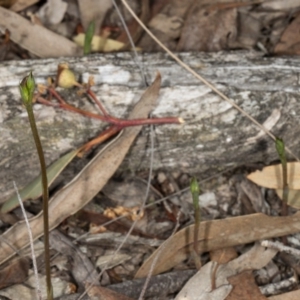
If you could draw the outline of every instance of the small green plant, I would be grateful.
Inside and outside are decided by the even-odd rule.
[[[283,189],[282,202],[282,215],[285,216],[287,215],[287,208],[288,194],[288,190],[287,171],[287,162],[285,150],[285,145],[282,139],[276,137],[275,146],[276,144],[276,149],[280,159],[282,167],[283,181]]]
[[[48,203],[49,199],[48,184],[44,155],[38,132],[33,111],[33,98],[35,87],[35,81],[31,72],[29,75],[24,78],[21,82],[19,87],[22,101],[27,111],[28,116],[33,136],[36,146],[37,151],[39,158],[41,170],[43,190],[43,208],[44,230],[44,237],[45,259],[46,282],[47,288],[47,300],[53,300],[53,291],[51,282],[50,271],[50,262],[49,239],[49,232],[48,209]]]
[[[282,139],[276,137],[275,143],[276,149],[280,159],[282,167],[283,186],[282,203],[281,215],[283,216],[287,216],[288,214],[288,204],[287,206],[288,200],[288,195],[289,191],[287,177],[287,162],[285,150],[285,145]],[[282,238],[282,242],[287,245],[287,238],[288,237],[284,236]]]
[[[194,212],[195,221],[194,232],[194,244],[193,248],[194,248],[192,253],[195,263],[196,266],[198,270],[201,268],[201,261],[199,256],[198,241],[198,236],[200,225],[200,221],[201,217],[199,203],[199,198],[200,190],[199,185],[196,179],[197,178],[192,178],[190,185],[190,189],[192,196],[193,200]]]
[[[92,47],[92,40],[94,35],[95,29],[95,21],[92,21],[89,25],[87,29],[85,34],[84,47],[84,55],[87,55],[91,53]]]

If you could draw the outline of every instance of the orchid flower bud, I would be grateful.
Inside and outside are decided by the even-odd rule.
[[[25,106],[33,104],[32,103],[32,101],[35,88],[35,81],[31,71],[30,74],[28,76],[24,77],[19,86],[21,96],[23,103]]]

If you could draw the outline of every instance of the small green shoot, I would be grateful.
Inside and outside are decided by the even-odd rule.
[[[193,257],[195,262],[196,268],[199,270],[201,267],[201,261],[199,256],[198,239],[198,235],[200,226],[200,222],[201,214],[200,216],[199,198],[200,190],[199,185],[196,179],[197,178],[192,178],[190,185],[190,189],[192,196],[193,200],[194,212],[195,221],[194,232],[194,248],[192,254]]]
[[[276,137],[275,143],[277,152],[281,161],[283,178],[282,203],[282,208],[281,215],[283,216],[287,216],[288,214],[288,204],[287,206],[288,199],[288,195],[289,191],[287,179],[287,162],[285,150],[285,145],[282,139]],[[287,238],[288,237],[284,236],[282,238],[282,242],[287,245]]]
[[[289,192],[287,178],[287,162],[285,150],[285,145],[282,139],[276,137],[276,141],[275,141],[277,153],[278,153],[281,163],[282,167],[283,181],[283,192],[282,201],[283,199],[282,208],[282,215],[285,216],[287,215],[287,210],[288,192]]]
[[[47,300],[53,300],[53,291],[51,282],[50,271],[50,262],[49,239],[49,231],[48,208],[49,195],[48,188],[48,183],[44,155],[37,128],[33,111],[33,98],[35,87],[35,81],[31,72],[30,74],[23,79],[19,85],[22,101],[27,111],[28,116],[32,132],[36,146],[39,158],[41,170],[43,190],[43,200],[44,236],[45,258],[46,283],[47,287]]]
[[[87,29],[85,34],[84,47],[84,55],[87,55],[91,53],[92,47],[92,40],[94,35],[95,29],[95,21],[91,21]]]

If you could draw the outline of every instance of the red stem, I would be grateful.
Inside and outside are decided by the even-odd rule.
[[[100,135],[87,143],[81,147],[80,153],[77,155],[81,156],[86,152],[93,146],[101,143],[105,141],[120,131],[121,129],[116,126],[112,125],[114,126],[111,126],[102,132],[101,133]]]
[[[106,110],[102,104],[98,99],[93,91],[89,89],[88,88],[87,93],[98,106],[100,110],[103,114],[105,116],[109,116],[108,112]]]
[[[97,105],[103,114],[104,116],[80,109],[66,103],[53,87],[49,87],[49,92],[57,99],[59,103],[58,105],[54,105],[49,101],[41,97],[38,97],[38,101],[45,104],[50,105],[57,106],[63,109],[71,111],[78,113],[87,117],[94,118],[111,124],[116,126],[120,130],[126,127],[134,126],[149,125],[172,124],[179,124],[184,122],[181,118],[173,117],[153,118],[133,119],[127,120],[129,119],[124,119],[116,118],[108,114],[107,112],[101,103],[97,98],[95,94],[88,88],[87,93]]]

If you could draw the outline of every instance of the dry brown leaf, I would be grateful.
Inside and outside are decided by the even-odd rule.
[[[247,12],[240,11],[238,12],[237,21],[237,30],[238,32],[236,41],[231,42],[229,46],[230,46],[231,50],[232,48],[236,48],[253,49],[257,44],[257,42],[261,36],[261,26],[262,28],[261,20],[258,19],[260,18],[256,18]],[[265,135],[265,132],[261,132],[261,135]]]
[[[2,6],[8,8],[12,6],[16,1],[17,0],[0,0],[0,6]]]
[[[10,11],[11,10],[15,12],[18,12],[23,10],[32,5],[38,2],[40,0],[18,0],[10,7]]]
[[[78,213],[77,216],[78,219],[86,222],[90,222],[90,233],[95,233],[99,231],[102,232],[106,230],[106,229],[110,231],[116,232],[127,233],[130,228],[130,224],[129,224],[122,219],[118,220],[114,220],[114,222],[110,223],[111,219],[105,216],[101,213],[94,212],[85,208]],[[143,234],[146,235],[138,228],[134,228],[132,232],[133,235],[138,235],[143,236]],[[109,224],[104,227],[100,225],[108,222]]]
[[[228,278],[229,283],[233,286],[233,288],[229,295],[227,296],[226,300],[254,300],[252,299],[259,300],[267,300],[267,298],[263,295],[261,293],[256,283],[255,282],[254,277],[251,271],[246,271],[233,276],[232,276]]]
[[[258,170],[248,175],[247,178],[257,184],[257,185],[272,189],[282,189],[283,185],[282,172],[282,167],[281,163],[276,165],[268,166],[262,169],[262,171]],[[289,189],[296,190],[300,189],[300,162],[292,162],[287,164],[287,172],[288,178],[287,178]]]
[[[133,300],[133,298],[128,297],[118,293],[114,291],[104,287],[98,286],[94,286],[88,290],[88,295],[92,298],[90,299],[105,300]],[[89,287],[88,285],[87,288]]]
[[[216,267],[218,267],[217,263],[211,261],[205,265],[192,277],[188,281],[182,289],[177,295],[175,299],[176,300],[224,300],[230,292],[232,288],[227,282],[227,284],[223,282],[221,286],[219,285],[212,291],[212,280]],[[222,278],[226,280],[223,276]]]
[[[72,265],[71,270],[72,276],[79,287],[83,287],[85,283],[95,283],[99,282],[98,274],[95,265],[90,260],[87,255],[80,250],[76,245],[74,245],[70,239],[57,230],[53,230],[50,234],[50,242],[51,248],[62,254],[67,256],[72,257]]]
[[[29,263],[28,259],[24,258],[21,258],[16,261],[12,263],[11,264],[0,271],[0,289],[19,283],[24,283],[28,275],[29,267]]]
[[[186,13],[190,6],[194,1],[192,0],[171,0],[166,3],[162,9],[162,10],[153,17],[148,24],[149,28],[164,45],[171,49],[175,49],[176,44],[181,32],[184,20]],[[160,46],[153,42],[152,38],[148,35],[144,35],[141,40],[138,44],[138,46],[149,51],[161,51]]]
[[[218,264],[223,264],[228,262],[233,259],[234,259],[238,256],[237,252],[234,247],[230,247],[228,248],[219,249],[211,251],[210,252],[210,260],[213,261],[220,263]]]
[[[237,8],[229,9],[222,9],[212,8],[209,6],[203,8],[202,2],[196,1],[194,5],[190,9],[183,28],[179,42],[176,51],[219,51],[228,48],[228,45],[236,40],[237,16]]]
[[[18,14],[4,8],[0,6],[0,27],[7,29],[10,33],[10,38],[16,43],[27,50],[36,55],[40,57],[52,57],[73,56],[77,56],[82,55],[83,52],[81,48],[71,41],[37,24],[33,24],[29,21]]]
[[[276,255],[277,251],[273,249],[266,249],[258,244],[255,244],[250,250],[237,258],[225,264],[219,265],[211,261],[202,267],[186,284],[174,300],[207,300],[211,299],[216,300],[221,300],[225,299],[232,289],[232,285],[230,284],[228,279],[232,276],[245,271],[259,269],[267,265],[274,256]],[[238,299],[250,299],[242,297]],[[251,299],[259,299],[255,297]]]
[[[274,52],[276,54],[295,55],[299,55],[300,53],[300,38],[299,34],[300,18],[300,14],[298,14],[298,15],[292,22],[285,30],[282,35],[279,42],[275,47]]]
[[[117,169],[122,162],[131,145],[141,129],[141,125],[135,127],[127,128],[115,139],[100,151],[86,167],[66,186],[57,193],[49,202],[49,228],[53,229],[69,216],[75,213],[88,203],[102,188]],[[17,223],[3,234],[0,243],[0,263],[5,261],[15,254],[14,249],[21,249],[27,246],[29,242],[27,230],[23,221]],[[155,105],[158,96],[161,80],[159,73],[154,82],[143,94],[140,101],[137,103],[129,117],[130,119],[135,118],[146,118]],[[32,231],[33,238],[36,239],[43,235],[43,216],[42,212],[35,217],[29,220]]]
[[[0,297],[3,296],[9,299],[13,299],[30,300],[37,299],[36,291],[35,286],[36,288],[36,279],[34,274],[32,273],[29,277],[24,283],[20,284],[16,284],[10,287],[0,290]],[[73,291],[74,291],[74,284],[65,281],[58,277],[55,277],[50,280],[52,281],[53,293],[55,299],[63,295],[65,296]],[[39,274],[39,282],[41,289],[41,299],[47,299],[47,294],[46,281],[45,276]]]
[[[198,235],[198,247],[201,252],[205,252],[217,249],[245,244],[258,240],[287,235],[299,232],[300,228],[300,211],[292,216],[282,217],[271,217],[260,213],[219,220],[205,221],[201,223]],[[147,276],[155,258],[159,252],[158,260],[154,267],[153,274],[154,275],[167,271],[189,257],[193,248],[194,224],[183,229],[165,241],[145,262],[138,271],[135,278],[142,278]],[[162,252],[160,247],[163,247]]]
[[[297,291],[293,291],[279,295],[272,296],[267,298],[267,299],[272,300],[299,300],[300,298],[300,290],[295,290]]]

